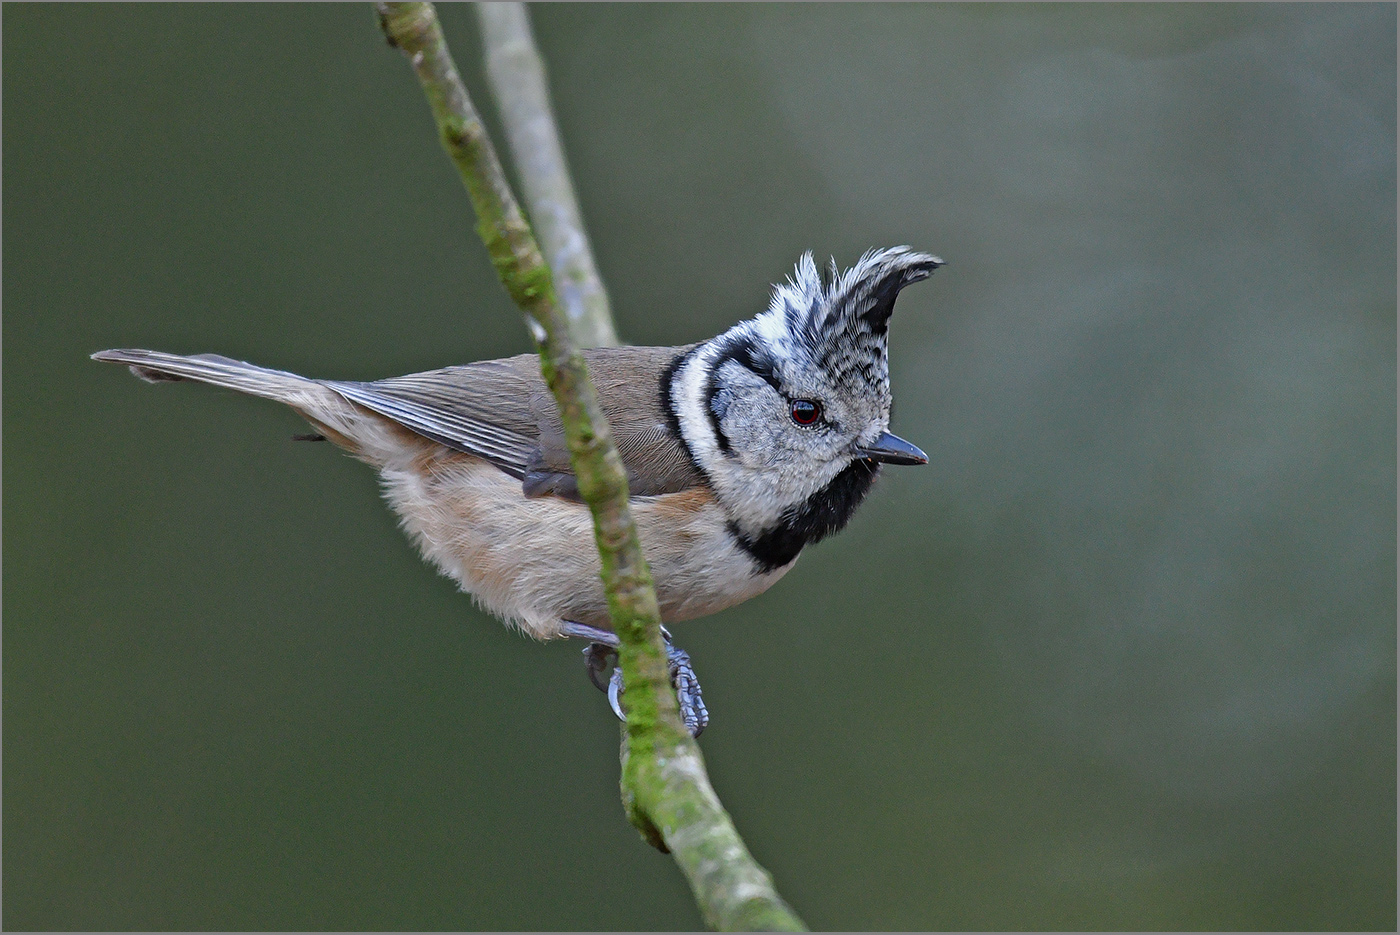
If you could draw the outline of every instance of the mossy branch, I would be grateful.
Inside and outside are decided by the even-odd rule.
[[[576,340],[582,347],[613,346],[619,344],[607,294],[593,257],[551,107],[543,60],[536,47],[524,2],[491,2],[475,4],[482,30],[488,79],[502,118],[511,155],[520,177],[527,211],[555,280],[558,295]]]
[[[579,488],[592,513],[603,579],[626,685],[622,701],[627,712],[622,775],[623,800],[628,816],[650,842],[671,851],[688,880],[707,924],[722,930],[800,930],[804,926],[775,892],[769,875],[752,859],[709,783],[698,747],[680,723],[660,630],[659,611],[651,578],[629,510],[625,473],[580,352],[556,296],[550,271],[511,191],[494,148],[451,59],[433,6],[427,3],[377,3],[381,26],[389,42],[406,53],[426,94],[444,146],[462,176],[478,218],[477,229],[506,290],[523,313],[538,347],[543,375],[558,405]]]

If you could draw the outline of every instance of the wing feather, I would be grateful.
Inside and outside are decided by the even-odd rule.
[[[537,369],[534,354],[472,364],[371,382],[324,381],[325,385],[350,400],[450,448],[484,458],[516,478],[523,478],[538,449],[539,427],[529,402],[536,383],[542,385],[538,373],[520,365],[524,362]]]
[[[345,398],[449,448],[486,459],[510,475],[521,479],[526,496],[555,495],[577,500],[579,496],[557,410],[540,374],[537,355],[529,354],[370,382],[320,381]],[[682,491],[704,482],[680,443],[669,431],[660,391],[660,377],[668,363],[688,348],[630,348],[585,350],[591,374],[628,473],[631,493],[641,496]]]

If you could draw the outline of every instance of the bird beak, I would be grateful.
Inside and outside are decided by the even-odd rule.
[[[898,465],[922,465],[928,462],[927,455],[914,445],[887,431],[881,434],[871,445],[856,447],[856,455],[874,461]]]

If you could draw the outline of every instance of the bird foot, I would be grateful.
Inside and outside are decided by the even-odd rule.
[[[568,621],[564,629],[565,635],[589,639],[590,643],[583,651],[590,681],[600,690],[607,693],[611,707],[618,719],[626,721],[621,705],[623,678],[621,668],[617,664],[617,637],[611,632]],[[709,715],[703,700],[701,688],[688,654],[672,644],[670,633],[663,626],[662,631],[666,644],[671,685],[676,692],[681,720],[692,737],[698,737],[708,725]],[[604,675],[611,664],[613,668],[611,675],[604,683]]]

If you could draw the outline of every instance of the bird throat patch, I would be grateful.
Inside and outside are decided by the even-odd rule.
[[[768,573],[791,563],[804,547],[842,529],[868,492],[879,472],[879,465],[864,459],[854,461],[827,485],[780,519],[779,523],[756,537],[751,537],[742,532],[732,520],[728,525],[728,531],[735,541],[754,561],[761,573]]]

